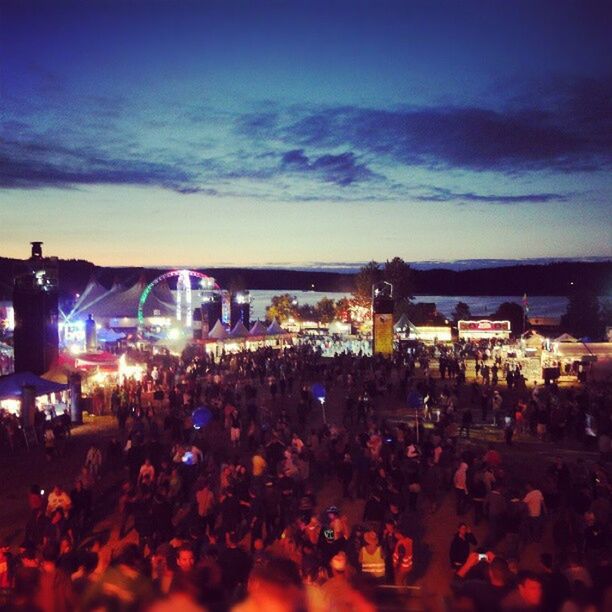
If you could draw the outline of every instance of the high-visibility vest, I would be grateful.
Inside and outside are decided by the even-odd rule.
[[[397,569],[398,565],[400,569],[404,571],[411,571],[413,564],[413,544],[411,538],[404,538],[396,543],[393,555],[393,564]],[[400,551],[400,546],[403,546],[404,550],[403,555]]]
[[[385,563],[382,554],[382,550],[380,546],[378,546],[374,553],[369,553],[365,547],[362,548],[362,571],[377,578],[384,577],[385,575]]]

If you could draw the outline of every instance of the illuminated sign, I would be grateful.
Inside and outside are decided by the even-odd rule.
[[[510,322],[506,320],[502,321],[481,320],[475,321],[460,320],[458,323],[458,331],[460,336],[484,337],[491,336],[509,336],[511,329]]]
[[[393,324],[393,314],[373,314],[373,350],[374,354],[393,355],[393,339],[394,335]]]

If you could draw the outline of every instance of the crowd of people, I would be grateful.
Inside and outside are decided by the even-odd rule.
[[[478,421],[550,442],[569,436],[589,444],[582,427],[588,418],[600,439],[610,432],[609,395],[599,390],[566,391],[555,388],[498,387],[491,379],[466,383],[461,366],[474,348],[459,345],[445,353],[445,377],[437,377],[429,366],[433,356],[425,350],[388,359],[343,353],[327,359],[311,346],[228,354],[216,359],[198,353],[151,362],[144,382],[126,381],[111,392],[110,404],[117,420],[117,434],[106,446],[92,445],[70,492],[57,486],[47,493],[34,484],[29,494],[30,514],[21,546],[0,552],[0,587],[4,588],[5,610],[199,610],[376,611],[385,592],[392,592],[398,610],[412,597],[425,609],[493,610],[591,611],[612,605],[610,558],[610,483],[603,446],[599,463],[554,459],[539,472],[516,462],[514,447],[473,443],[469,431]],[[425,526],[450,515],[457,524],[441,580],[452,587],[432,595],[417,590],[422,578],[432,569]],[[393,408],[412,393],[421,397],[432,418],[405,419]],[[541,554],[539,566],[525,570],[525,558],[534,545]],[[322,413],[323,403],[336,406],[336,412]],[[493,368],[495,355],[480,357]]]

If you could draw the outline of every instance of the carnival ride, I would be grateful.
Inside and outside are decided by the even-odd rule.
[[[167,272],[157,277],[145,287],[140,297],[137,314],[139,329],[144,328],[145,324],[144,307],[147,299],[156,285],[172,278],[178,278],[177,282],[176,299],[176,319],[179,325],[185,328],[190,328],[192,325],[193,307],[193,291],[191,282],[192,278],[198,279],[199,288],[204,291],[211,291],[216,292],[221,290],[214,278],[193,270],[182,269]]]

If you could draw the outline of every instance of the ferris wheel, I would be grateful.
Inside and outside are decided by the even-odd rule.
[[[192,301],[194,291],[192,289],[192,278],[197,279],[199,288],[203,290],[214,291],[219,291],[220,288],[213,278],[199,272],[186,269],[174,270],[160,275],[147,285],[140,296],[138,308],[138,320],[139,328],[143,328],[145,324],[144,307],[147,299],[156,285],[171,278],[178,278],[177,282],[176,299],[176,320],[178,324],[184,327],[192,327],[193,306]]]

